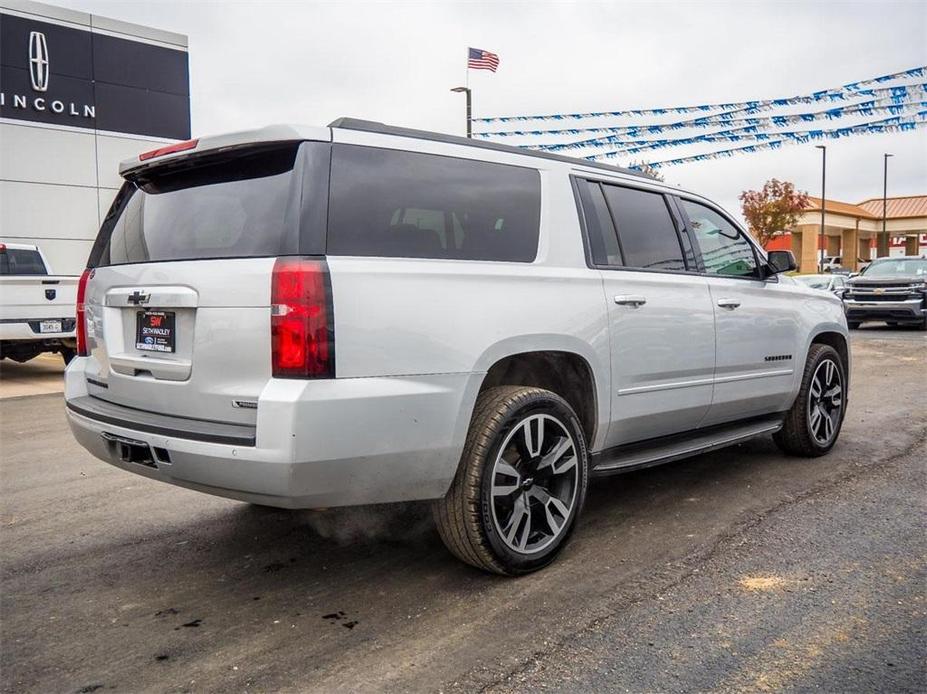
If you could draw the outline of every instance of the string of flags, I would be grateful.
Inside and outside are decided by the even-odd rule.
[[[498,138],[526,138],[530,141],[518,146],[554,152],[566,152],[591,160],[611,160],[676,147],[725,144],[752,143],[741,146],[648,162],[648,166],[660,167],[727,157],[737,154],[776,149],[784,145],[856,135],[906,131],[923,128],[927,123],[927,81],[901,84],[886,84],[927,76],[927,65],[850,83],[837,87],[787,98],[651,109],[639,109],[605,112],[476,118],[474,122],[558,121],[577,120],[575,127],[492,130],[474,133],[475,137],[494,140]],[[795,112],[793,106],[826,102],[827,107]],[[654,116],[697,114],[693,117],[661,122]],[[844,126],[827,128],[815,127],[820,120]],[[645,122],[626,122],[640,116],[650,116]],[[604,119],[622,118],[625,122],[600,122]],[[601,121],[587,124],[581,120],[593,118]],[[851,103],[834,105],[838,100]]]
[[[801,144],[824,139],[837,139],[857,134],[869,134],[903,132],[917,129],[927,122],[927,110],[912,115],[909,119],[887,119],[883,122],[869,123],[856,126],[821,130],[812,130],[758,135],[757,139],[767,140],[760,144],[661,161],[648,162],[649,166],[656,168],[663,166],[694,161],[703,161],[728,156],[736,152],[750,152],[776,148],[787,143]],[[589,160],[608,159],[626,156],[642,150],[632,149],[599,154],[584,157]]]
[[[536,115],[525,115],[473,118],[473,122],[498,123],[538,120],[552,120],[581,119],[605,117],[677,114],[718,110],[749,109],[760,109],[764,107],[778,107],[822,101],[837,101],[859,96],[870,96],[868,87],[896,80],[927,75],[927,65],[903,71],[846,84],[835,88],[822,90],[808,95],[802,95],[785,98],[671,107],[583,113]]]
[[[654,149],[693,144],[701,142],[725,141],[734,142],[741,139],[769,139],[774,136],[785,135],[784,132],[766,132],[761,125],[747,125],[739,127],[685,137],[654,139],[628,139],[618,136],[611,136],[597,139],[551,145],[539,145],[535,148],[547,151],[560,151],[578,149],[613,147],[639,150]],[[909,115],[912,108],[923,109],[915,113],[924,113],[927,108],[927,100],[909,104],[871,109],[868,114],[883,113],[895,114],[895,118],[873,121],[874,124],[897,121],[899,117]]]
[[[552,129],[495,131],[486,131],[473,134],[478,137],[486,138],[526,136],[565,135],[581,135],[587,133],[604,133],[627,134],[633,137],[639,134],[655,134],[688,128],[699,128],[732,124],[784,126],[791,123],[812,121],[822,119],[830,120],[859,112],[867,116],[877,112],[893,112],[892,110],[876,111],[883,107],[902,109],[909,99],[927,99],[927,82],[918,84],[874,90],[876,98],[850,105],[803,113],[761,117],[735,118],[736,114],[729,112],[661,124],[654,123],[631,125]]]

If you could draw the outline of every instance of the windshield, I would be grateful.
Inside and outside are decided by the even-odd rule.
[[[900,258],[882,260],[874,262],[865,269],[862,274],[868,278],[916,277],[921,278],[927,278],[927,259],[921,258]]]
[[[47,270],[38,251],[37,250],[4,248],[0,253],[0,275],[4,276],[11,275],[47,275]]]
[[[800,283],[809,287],[817,289],[828,289],[829,285],[829,278],[818,276],[797,276],[793,278]]]

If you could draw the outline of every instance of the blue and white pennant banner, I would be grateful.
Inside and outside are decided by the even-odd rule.
[[[922,129],[927,125],[927,111],[916,115],[910,119],[887,124],[875,123],[826,130],[811,130],[801,133],[793,133],[781,138],[746,146],[666,160],[646,163],[649,167],[656,168],[693,162],[697,162],[730,157],[736,154],[778,149],[787,144],[801,144],[819,140],[832,140],[854,135],[904,132]],[[587,156],[589,160],[604,160],[627,156],[627,151],[613,153],[609,152]]]
[[[631,154],[645,150],[721,141],[734,142],[742,140],[770,140],[787,133],[781,132],[767,131],[767,126],[748,125],[706,133],[701,133],[685,137],[649,139],[628,139],[624,136],[611,136],[589,140],[551,145],[537,145],[530,148],[546,151],[557,151],[595,149],[610,147]],[[877,113],[888,113],[895,114],[894,118],[880,120],[872,122],[887,124],[898,122],[908,116],[927,113],[927,101],[920,101],[896,106],[873,108],[854,113],[873,115]],[[803,120],[793,120],[784,124],[807,122]]]
[[[809,122],[822,119],[830,120],[857,113],[868,115],[879,113],[895,113],[904,107],[909,100],[927,99],[927,82],[913,85],[872,90],[874,98],[863,102],[804,113],[759,117],[735,118],[736,113],[725,113],[660,124],[649,124],[576,128],[497,131],[474,133],[475,137],[489,138],[504,137],[529,137],[602,133],[621,134],[633,137],[648,134],[656,134],[690,128],[703,128],[725,125],[783,126],[800,122]],[[560,147],[560,145],[543,145],[541,149]]]
[[[725,111],[758,112],[772,108],[824,101],[832,102],[852,99],[861,96],[872,96],[870,87],[888,82],[927,75],[927,65],[851,83],[835,88],[787,98],[672,107],[581,113],[531,115],[473,118],[473,122],[492,123],[520,122],[538,120],[543,121],[628,116],[679,114],[721,110]]]

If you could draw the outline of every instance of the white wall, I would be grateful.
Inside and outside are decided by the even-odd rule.
[[[64,129],[23,122],[0,121],[0,242],[34,243],[41,246],[56,274],[81,274],[99,226],[121,183],[118,173],[119,162],[165,144],[165,140],[99,133],[74,128]]]

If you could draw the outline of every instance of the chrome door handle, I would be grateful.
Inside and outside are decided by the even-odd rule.
[[[634,307],[638,307],[646,304],[646,298],[639,295],[618,295],[614,297],[614,302],[619,305],[626,305]]]
[[[733,299],[719,299],[716,304],[720,307],[732,310],[737,308],[741,305],[740,301]]]

